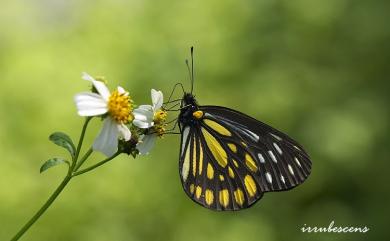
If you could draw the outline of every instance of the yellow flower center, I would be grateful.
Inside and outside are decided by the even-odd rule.
[[[131,122],[134,118],[133,114],[132,113],[133,108],[132,101],[130,97],[124,94],[120,94],[116,89],[115,91],[113,91],[108,101],[108,111],[111,116],[119,123],[126,123]]]
[[[159,110],[158,111],[154,113],[154,122],[156,123],[160,123],[165,122],[165,121],[167,117],[167,111],[161,109]]]
[[[165,126],[168,124],[165,124],[165,122],[167,118],[167,111],[160,109],[154,113],[154,119],[153,117],[154,125],[154,130],[160,138],[161,137],[162,137],[165,132]]]

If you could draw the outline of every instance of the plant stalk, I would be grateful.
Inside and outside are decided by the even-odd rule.
[[[56,199],[66,186],[72,178],[72,174],[74,173],[76,167],[79,168],[83,162],[87,159],[92,152],[92,149],[89,149],[82,159],[80,165],[76,165],[77,163],[80,152],[86,131],[88,124],[92,117],[86,117],[80,136],[75,154],[72,160],[72,164],[69,168],[67,174],[63,180],[57,188],[49,198],[44,204],[35,214],[18,232],[10,241],[15,241],[19,240],[28,229],[40,218]]]
[[[71,175],[67,175],[61,183],[54,192],[45,203],[36,213],[20,230],[10,241],[14,241],[18,240],[41,216],[50,206],[56,199],[58,196],[66,186],[71,179],[72,177]]]
[[[96,168],[104,164],[113,159],[120,154],[122,153],[119,151],[117,152],[112,156],[103,160],[104,161],[101,161],[91,166],[76,172],[74,172],[72,176],[74,177],[85,173],[91,171]]]

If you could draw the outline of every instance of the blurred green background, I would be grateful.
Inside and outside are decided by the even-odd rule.
[[[123,156],[89,174],[74,179],[44,216],[28,232],[22,240],[80,240],[84,241],[123,240],[308,240],[383,240],[388,233],[385,213],[388,208],[389,140],[389,93],[390,29],[388,25],[389,1],[338,0],[322,1],[300,0],[205,1],[127,1],[123,0],[103,1],[45,1],[2,0],[0,13],[0,240],[8,240],[43,203],[59,183],[66,172],[64,165],[39,175],[39,166],[51,156],[66,156],[65,152],[46,139],[54,131],[65,131],[77,140],[83,119],[77,116],[72,97],[77,93],[88,89],[88,84],[80,78],[82,70],[94,75],[104,75],[112,88],[119,84],[130,90],[133,99],[139,104],[150,102],[150,88],[161,89],[167,96],[175,83],[180,81],[189,89],[189,81],[184,61],[189,55],[189,46],[195,46],[196,72],[195,93],[200,103],[226,106],[237,109],[286,132],[305,146],[313,161],[313,173],[303,185],[289,192],[266,194],[261,201],[248,210],[224,213],[209,211],[193,203],[182,190],[178,172],[179,136],[167,136],[158,143],[150,155],[135,159]],[[371,230],[365,234],[307,234],[300,231],[301,226],[328,226],[333,219],[337,226],[368,226]],[[86,144],[91,144],[101,123],[94,121],[87,135]],[[102,155],[95,155],[90,163],[101,159]]]

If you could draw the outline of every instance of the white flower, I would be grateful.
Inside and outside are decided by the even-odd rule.
[[[152,104],[154,105],[141,105],[136,109],[134,111],[134,119],[133,124],[139,127],[144,129],[152,127],[154,124],[154,114],[161,109],[163,102],[163,94],[161,91],[157,91],[153,88],[151,91]]]
[[[83,92],[75,95],[74,99],[78,112],[79,116],[98,116],[108,114],[103,123],[103,127],[93,144],[93,150],[99,151],[103,153],[107,156],[112,156],[118,149],[118,139],[120,138],[126,141],[130,140],[131,134],[129,128],[125,125],[133,119],[132,112],[131,114],[132,108],[131,100],[128,93],[121,86],[111,93],[107,87],[103,82],[95,80],[95,79],[86,73],[83,74],[82,78],[91,82],[98,93]]]
[[[149,154],[150,151],[153,147],[155,143],[156,137],[157,139],[157,134],[155,133],[153,134],[143,135],[141,136],[139,141],[136,146],[140,154],[143,155]]]
[[[137,143],[137,148],[140,154],[148,154],[151,149],[154,145],[156,137],[161,136],[165,130],[163,127],[166,117],[166,111],[161,109],[163,102],[163,93],[154,89],[151,90],[152,105],[142,105],[135,109],[133,113],[134,113],[134,119],[133,124],[139,127],[144,129],[154,127],[151,134],[142,135],[138,144]]]

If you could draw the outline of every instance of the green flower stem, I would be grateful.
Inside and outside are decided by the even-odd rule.
[[[14,241],[18,240],[41,216],[50,206],[55,200],[58,196],[60,194],[71,179],[72,177],[71,175],[67,175],[61,183],[54,192],[45,203],[29,221],[23,226],[20,230],[10,241]]]
[[[74,173],[73,174],[72,176],[74,177],[93,170],[94,169],[108,162],[113,159],[120,154],[122,153],[119,151],[117,152],[112,156],[108,158],[103,160],[103,161],[96,163],[96,164],[81,170]]]
[[[61,183],[49,198],[44,204],[36,213],[18,232],[10,241],[15,241],[19,240],[28,229],[38,220],[51,205],[56,199],[66,186],[72,178],[74,173],[76,169],[74,168],[79,168],[85,160],[89,157],[92,152],[92,149],[89,149],[87,153],[83,156],[78,165],[76,166],[82,145],[88,124],[92,117],[87,117],[85,120],[80,136],[75,155],[72,160],[72,164],[69,168],[68,172],[66,176]]]
[[[78,161],[76,165],[72,171],[72,172],[76,172],[82,165],[88,157],[92,154],[93,150],[91,147],[84,156]]]
[[[75,155],[73,159],[72,165],[70,169],[70,171],[73,171],[77,162],[80,152],[84,138],[89,121],[93,118],[91,117],[86,117],[82,130],[80,136],[76,151]]]

